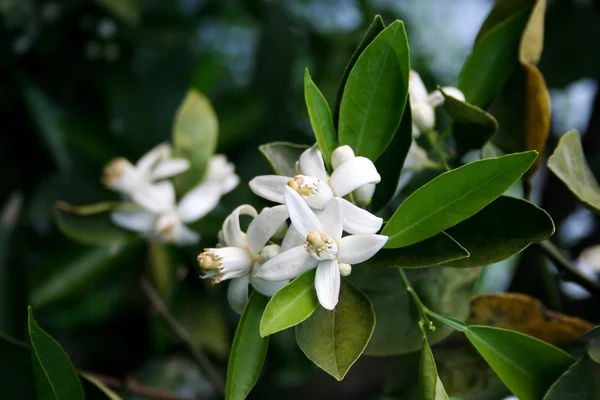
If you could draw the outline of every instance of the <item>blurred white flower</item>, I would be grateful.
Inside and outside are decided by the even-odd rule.
[[[287,186],[299,193],[306,203],[318,213],[322,211],[331,199],[335,197],[340,198],[344,230],[350,233],[376,233],[381,227],[383,220],[380,218],[342,198],[365,184],[374,184],[380,182],[381,178],[372,161],[364,157],[355,157],[339,165],[330,176],[326,171],[321,153],[316,144],[302,153],[298,162],[297,168],[301,174],[291,177],[274,175],[259,176],[251,180],[249,184],[254,193],[268,200],[284,204],[284,191]]]
[[[340,286],[340,275],[349,275],[351,271],[351,264],[360,263],[370,258],[382,248],[387,241],[387,236],[372,234],[361,234],[342,237],[342,199],[334,198],[329,201],[320,219],[313,212],[298,192],[286,186],[284,191],[285,205],[292,223],[295,246],[282,252],[259,266],[256,272],[256,276],[267,281],[278,281],[292,279],[306,271],[316,268],[315,287],[320,304],[326,309],[333,310],[338,302]]]
[[[279,246],[275,244],[265,246],[269,240],[280,228],[288,218],[287,208],[283,205],[265,209],[258,216],[255,209],[248,205],[242,205],[234,210],[226,219],[219,235],[221,248],[208,248],[198,256],[198,262],[203,272],[202,279],[210,278],[215,283],[219,283],[225,280],[231,280],[228,289],[228,301],[232,308],[240,314],[248,300],[248,285],[251,284],[256,290],[265,295],[271,296],[289,281],[285,279],[273,282],[267,282],[257,277],[255,272],[259,266],[279,253]],[[239,221],[240,215],[247,215],[254,217],[246,233],[242,232]]]
[[[600,276],[600,245],[595,245],[582,251],[575,263],[578,270],[587,277],[592,280],[597,280]],[[591,294],[581,286],[573,282],[563,282],[560,284],[562,289],[568,296],[579,300],[591,297]]]

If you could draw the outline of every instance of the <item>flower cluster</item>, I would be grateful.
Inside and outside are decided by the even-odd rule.
[[[215,284],[232,278],[228,291],[228,298],[231,305],[237,312],[241,312],[248,298],[248,283],[261,293],[270,296],[291,280],[308,270],[316,268],[315,285],[320,304],[330,310],[334,309],[338,301],[341,276],[350,275],[353,265],[370,259],[388,241],[386,236],[376,234],[382,226],[382,219],[359,207],[343,197],[359,199],[360,204],[369,204],[376,185],[381,179],[373,163],[365,157],[356,157],[349,146],[338,147],[332,155],[333,172],[329,176],[318,147],[314,146],[303,152],[297,164],[298,175],[290,177],[272,175],[255,177],[249,184],[254,193],[269,200],[283,204],[263,210],[259,215],[252,206],[245,205],[238,207],[226,220],[219,238],[219,247],[207,249],[197,257],[203,273],[203,278],[211,278]],[[280,245],[267,243],[285,226],[289,217],[291,223]],[[239,217],[244,214],[254,217],[245,234],[241,231]]]
[[[148,239],[185,246],[195,244],[200,240],[200,236],[185,225],[203,217],[217,206],[221,197],[235,188],[239,182],[239,178],[234,172],[234,165],[228,162],[224,155],[215,155],[209,161],[207,170],[199,184],[191,189],[177,201],[175,187],[169,178],[187,171],[191,167],[188,160],[171,156],[171,147],[167,144],[160,144],[145,155],[134,165],[124,158],[113,159],[104,169],[103,182],[107,187],[120,193],[127,202],[135,205],[135,210],[116,210],[111,213],[111,218],[114,223],[125,229],[138,232]]]

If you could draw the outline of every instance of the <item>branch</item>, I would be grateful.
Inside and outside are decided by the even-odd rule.
[[[110,387],[122,390],[126,390],[132,393],[154,399],[159,400],[196,400],[196,398],[179,396],[171,393],[159,390],[145,386],[136,381],[135,379],[129,378],[125,380],[121,380],[116,378],[93,373],[85,372],[85,374],[93,378],[107,386]]]
[[[196,347],[187,331],[175,318],[170,312],[160,295],[156,292],[148,280],[144,277],[141,281],[141,286],[144,293],[151,304],[172,332],[177,336],[179,340],[187,346],[190,352],[207,375],[213,384],[216,390],[221,394],[225,394],[225,386],[220,375],[211,363],[207,356],[198,349]]]
[[[586,289],[587,291],[596,296],[600,296],[600,283],[582,274],[572,262],[549,240],[546,240],[538,244],[548,257],[560,271],[563,276],[564,276],[565,280],[574,282]]]

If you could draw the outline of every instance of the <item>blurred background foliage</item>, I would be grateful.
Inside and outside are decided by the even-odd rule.
[[[251,194],[245,182],[270,170],[256,147],[271,140],[311,144],[313,137],[303,99],[303,69],[308,66],[314,80],[332,104],[345,65],[375,13],[380,13],[387,24],[397,18],[406,22],[411,51],[411,63],[429,85],[454,85],[480,25],[492,6],[492,0],[170,0],[0,0],[0,115],[3,133],[0,137],[0,202],[5,204],[0,227],[0,332],[22,341],[26,336],[26,304],[32,304],[39,324],[60,342],[78,368],[113,377],[124,385],[132,380],[186,398],[209,398],[215,394],[205,376],[150,307],[140,288],[139,277],[146,273],[159,282],[171,281],[160,288],[180,323],[188,329],[196,346],[203,349],[222,373],[237,317],[226,305],[223,287],[208,287],[196,277],[195,256],[202,247],[213,245],[223,217],[237,204],[267,205]],[[169,140],[174,112],[189,87],[198,89],[212,100],[220,121],[219,150],[233,161],[243,184],[223,199],[221,207],[198,225],[204,237],[200,247],[185,250],[146,248],[141,241],[110,248],[81,246],[64,237],[53,223],[53,206],[58,199],[78,205],[116,198],[99,184],[102,168],[111,158],[122,155],[134,161],[156,144]],[[546,158],[562,133],[574,127],[582,131],[584,149],[594,173],[600,174],[600,99],[597,82],[600,77],[600,0],[549,0],[546,18],[545,45],[540,67],[551,90],[553,123]],[[408,367],[419,360],[414,354],[395,358],[362,357],[343,383],[335,382],[316,369],[297,349],[291,331],[274,336],[263,376],[250,398],[378,398],[382,387],[391,395],[402,394],[402,382],[415,382]],[[541,260],[538,248],[531,248],[515,259],[489,269],[478,284],[479,293],[510,291],[526,293],[541,300],[548,308],[600,322],[598,299],[591,298],[578,288],[562,293],[552,266]],[[532,200],[549,212],[556,223],[558,242],[576,258],[587,247],[600,242],[598,218],[578,204],[565,186],[543,166],[534,178]],[[472,393],[463,399],[495,399],[507,394],[503,387],[476,357],[451,340],[447,346],[437,346],[436,358],[449,393]],[[458,362],[466,373],[459,376],[453,372]],[[145,398],[130,393],[129,399]]]

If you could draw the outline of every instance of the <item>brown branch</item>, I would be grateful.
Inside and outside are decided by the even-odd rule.
[[[221,377],[206,355],[199,350],[193,342],[188,332],[175,318],[170,312],[160,295],[158,294],[147,279],[144,276],[141,281],[141,286],[143,291],[150,303],[169,328],[181,342],[185,344],[191,353],[212,383],[216,390],[221,394],[225,394],[225,386]]]
[[[129,378],[125,380],[121,380],[117,378],[102,375],[94,373],[85,372],[85,374],[97,380],[105,385],[116,389],[125,390],[135,394],[158,400],[197,400],[197,398],[191,397],[184,397],[142,385],[133,378]]]

